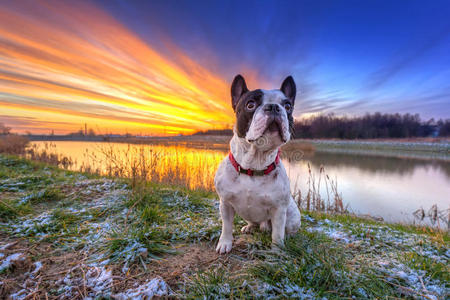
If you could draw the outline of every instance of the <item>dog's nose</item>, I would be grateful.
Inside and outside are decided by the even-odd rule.
[[[268,114],[275,114],[280,113],[281,109],[280,111],[280,106],[276,104],[266,104],[264,107],[264,111]]]

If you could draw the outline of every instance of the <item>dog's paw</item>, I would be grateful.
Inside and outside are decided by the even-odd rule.
[[[283,249],[283,245],[272,243],[271,247],[270,245],[270,250],[273,252],[279,252]]]
[[[224,254],[230,252],[232,248],[232,241],[230,240],[220,239],[216,248],[216,252],[220,254]]]
[[[271,247],[271,251],[276,252],[280,252],[284,246],[284,244],[285,243],[281,242],[276,243],[272,242]]]
[[[247,225],[243,227],[242,226],[241,232],[245,234],[250,233],[254,230],[255,226],[253,224],[249,224]]]

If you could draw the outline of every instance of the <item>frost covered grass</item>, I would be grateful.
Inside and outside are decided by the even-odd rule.
[[[128,179],[110,178],[58,169],[54,167],[9,156],[0,156],[0,298],[16,298],[90,299],[110,298],[117,299],[162,297],[215,299],[220,298],[280,299],[293,298],[311,299],[378,298],[445,299],[449,294],[449,266],[450,253],[448,232],[428,228],[384,223],[359,218],[346,214],[326,214],[319,212],[303,212],[301,232],[286,240],[285,247],[277,251],[271,251],[269,234],[260,232],[251,235],[239,234],[244,221],[235,217],[235,239],[233,251],[229,255],[219,256],[213,250],[220,233],[220,221],[216,196],[211,192],[190,190],[183,187],[144,182],[132,182]]]
[[[210,295],[214,298],[263,298],[340,299],[350,297],[358,299],[388,298],[435,299],[446,299],[449,295],[449,271],[448,263],[450,251],[448,247],[448,234],[441,233],[446,236],[446,241],[438,241],[434,239],[435,235],[423,233],[411,233],[410,228],[394,229],[388,225],[353,217],[326,215],[322,213],[308,213],[303,215],[303,224],[299,233],[287,239],[283,251],[271,251],[269,247],[270,237],[266,234],[254,235],[249,242],[248,256],[242,268],[234,272],[221,266],[217,269],[203,272],[193,276],[186,289],[194,297]],[[355,220],[355,229],[351,225],[350,220]],[[345,219],[343,223],[338,222]]]

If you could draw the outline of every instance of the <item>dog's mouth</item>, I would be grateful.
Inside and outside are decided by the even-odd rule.
[[[254,139],[249,139],[248,142],[257,142],[257,144],[259,140],[265,136],[267,138],[274,138],[277,136],[280,138],[283,143],[287,143],[287,139],[283,131],[282,127],[283,128],[282,124],[283,120],[280,118],[274,117],[272,117],[267,120],[265,128],[263,132],[258,138]]]
[[[273,133],[277,132],[281,138],[282,137],[283,137],[280,121],[279,120],[275,118],[267,127],[264,133],[268,132]]]

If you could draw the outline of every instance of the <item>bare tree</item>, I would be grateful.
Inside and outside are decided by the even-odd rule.
[[[4,125],[4,123],[0,123],[0,135],[6,135],[10,134],[11,130],[11,128]]]

